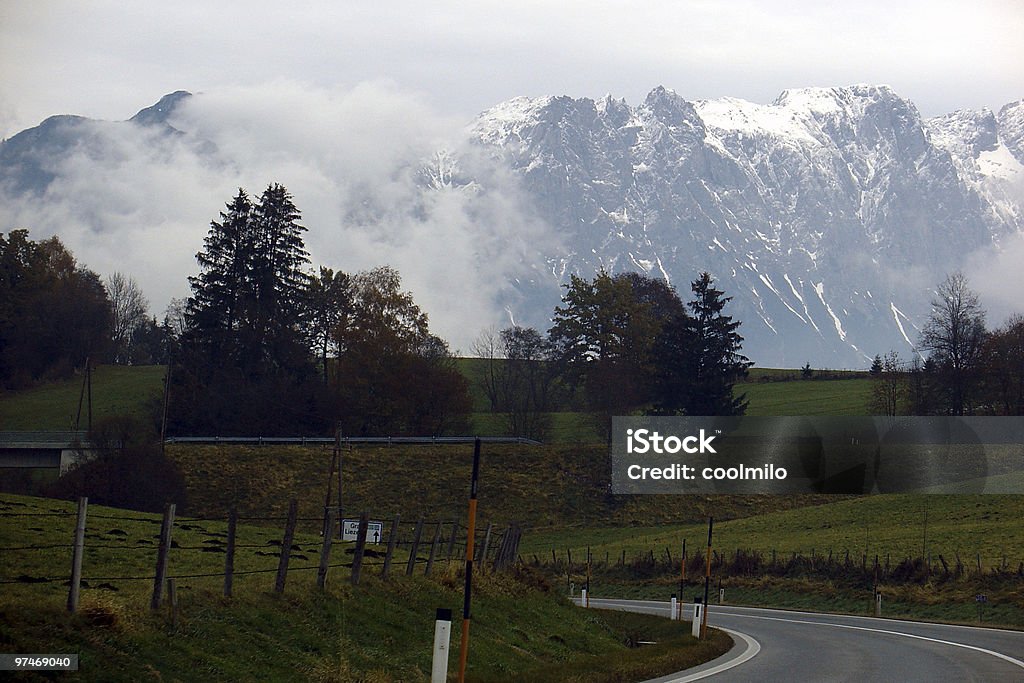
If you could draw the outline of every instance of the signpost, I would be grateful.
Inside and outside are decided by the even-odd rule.
[[[345,519],[343,522],[343,528],[342,541],[356,541],[357,539],[360,519]],[[378,544],[381,542],[383,527],[383,522],[379,521],[368,521],[366,543]]]
[[[976,594],[975,599],[977,604],[978,612],[978,619],[980,623],[982,620],[982,616],[983,606],[987,601],[987,595],[983,594]]]
[[[469,636],[471,613],[471,600],[473,565],[478,486],[481,440],[477,438],[474,444],[474,451],[469,502],[468,507],[468,525],[466,551],[463,620],[460,647],[460,657],[458,675],[458,683],[464,683],[468,658]]]

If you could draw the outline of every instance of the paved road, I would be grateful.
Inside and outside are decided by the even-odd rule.
[[[708,623],[732,631],[739,645],[723,658],[686,672],[658,679],[659,683],[683,683],[694,680],[735,681],[937,681],[1024,682],[1024,632],[871,618],[712,605]],[[668,615],[669,607],[666,602],[590,599],[591,606]],[[748,659],[727,669],[721,669],[745,653]],[[690,619],[692,606],[687,606],[685,618]]]

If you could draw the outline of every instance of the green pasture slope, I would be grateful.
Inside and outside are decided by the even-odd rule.
[[[861,373],[836,373],[841,379],[799,380],[799,370],[751,369],[750,381],[737,385],[736,391],[746,393],[749,402],[748,415],[848,415],[865,414],[871,386]],[[75,377],[21,391],[0,392],[0,430],[68,430],[73,428],[83,387],[83,377]],[[98,366],[92,374],[93,418],[117,414],[130,414],[145,418],[155,413],[163,389],[164,366]],[[505,415],[488,412],[486,398],[478,381],[485,362],[480,359],[458,358],[458,365],[469,381],[474,410],[471,429],[481,435],[506,435]],[[551,414],[553,426],[550,441],[557,443],[584,443],[596,440],[592,419],[585,413],[570,412],[563,409]],[[83,400],[80,425],[86,425],[86,406]]]
[[[871,394],[871,380],[864,378],[848,379],[778,381],[768,382],[747,382],[735,386],[734,394],[745,394],[749,402],[747,416],[808,416],[831,415],[868,415],[867,407]]]
[[[1020,591],[1024,562],[1024,495],[879,495],[867,497],[839,497],[833,502],[721,521],[712,505],[708,513],[715,516],[713,545],[716,552],[731,558],[736,550],[760,552],[767,561],[775,554],[782,562],[794,555],[843,561],[848,553],[853,564],[872,566],[877,555],[880,564],[898,565],[906,559],[930,558],[935,571],[926,580],[881,586],[888,616],[968,623],[977,621],[975,594],[988,594],[985,622],[1024,629],[1024,592]],[[578,564],[589,549],[598,563],[608,559],[612,566],[607,579],[594,581],[593,594],[657,599],[676,591],[681,544],[685,539],[690,557],[707,547],[707,521],[683,525],[661,525],[656,528],[591,527],[572,530],[535,530],[522,538],[521,554],[548,560],[553,551],[562,562],[570,551]],[[833,576],[734,576],[724,579],[729,603],[860,614],[872,614],[871,586],[844,579],[843,573]],[[664,565],[652,575],[632,577],[614,567],[624,551],[628,562],[651,553],[661,564],[669,551],[676,563],[670,570]],[[956,580],[945,580],[941,562],[953,569],[959,561],[969,576]],[[980,564],[984,577],[972,576]]]
[[[841,555],[847,551],[858,560],[864,554],[899,561],[906,557],[920,557],[924,551],[936,559],[940,554],[952,564],[957,556],[973,568],[979,555],[984,569],[1006,564],[1016,570],[1024,557],[1024,495],[876,495],[865,497],[835,497],[834,502],[779,511],[714,523],[714,546],[730,554],[737,549],[760,551],[770,556],[773,549],[779,554],[826,555],[830,552]],[[538,529],[522,538],[522,552],[550,554],[552,546],[564,555],[566,547],[579,554],[589,545],[595,554],[617,556],[624,550],[631,556],[653,550],[661,556],[667,547],[677,556],[683,538],[691,550],[707,546],[707,522],[684,525],[663,525],[656,529],[582,529],[573,533]],[[717,517],[713,502],[708,511]]]
[[[179,608],[176,621],[168,609],[148,610],[152,579],[154,569],[159,516],[90,505],[87,527],[81,606],[74,616],[65,611],[74,517],[72,503],[5,494],[0,496],[0,612],[0,642],[6,652],[80,653],[80,672],[59,676],[73,680],[336,681],[426,681],[430,672],[435,608],[446,607],[460,615],[462,588],[458,562],[438,562],[433,575],[407,577],[399,570],[386,582],[379,577],[379,558],[368,558],[360,585],[352,586],[346,565],[330,569],[326,593],[317,589],[315,579],[320,537],[315,534],[297,534],[284,595],[272,592],[281,531],[239,524],[234,598],[222,596],[225,523],[184,518],[176,524],[168,574],[176,577]],[[484,571],[475,574],[473,624],[468,672],[474,681],[639,680],[683,669],[715,657],[730,646],[723,633],[703,644],[688,636],[688,625],[663,619],[575,609],[534,573],[496,574]],[[335,545],[331,564],[343,565],[346,546]],[[457,651],[462,620],[454,619],[451,644]],[[631,649],[636,640],[658,640],[655,648]],[[454,671],[458,660],[451,654],[449,671]],[[43,546],[41,550],[5,548]]]
[[[73,430],[82,397],[80,427],[85,430],[87,422],[87,405],[83,393],[83,375],[17,392],[0,392],[0,431],[45,430],[60,431]],[[158,404],[163,388],[164,366],[120,366],[104,365],[94,368],[92,379],[93,418],[127,414],[145,418]]]

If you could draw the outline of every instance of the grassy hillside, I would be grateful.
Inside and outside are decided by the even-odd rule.
[[[49,430],[60,431],[73,429],[83,388],[83,376],[77,376],[67,380],[48,384],[18,392],[0,392],[0,430]],[[147,417],[152,413],[154,402],[158,402],[162,393],[165,368],[161,366],[106,366],[95,367],[92,378],[93,419],[109,415],[126,414]],[[80,428],[85,430],[87,423],[87,403],[82,399]]]
[[[61,577],[67,576],[74,519],[71,503],[6,495],[0,497],[0,570],[0,641],[7,652],[80,653],[80,670],[61,679],[125,681],[166,680],[426,681],[429,674],[435,608],[447,607],[459,615],[462,597],[456,562],[431,576],[379,578],[377,566],[369,565],[360,586],[349,585],[346,567],[332,568],[326,593],[315,588],[315,574],[301,568],[315,565],[319,537],[300,534],[284,595],[272,593],[273,573],[237,575],[233,599],[221,596],[222,578],[194,575],[219,573],[224,555],[200,550],[223,542],[224,523],[183,519],[175,527],[176,546],[170,551],[169,574],[176,577],[180,608],[176,620],[167,609],[148,611],[151,579],[129,580],[152,575],[155,555],[152,538],[160,523],[156,516],[90,506],[81,610],[69,616],[64,609],[67,591]],[[687,625],[655,618],[580,610],[558,596],[538,576],[483,573],[477,574],[468,678],[475,681],[534,680],[586,680],[634,680],[672,672],[712,658],[729,646],[726,637],[700,644],[686,635]],[[236,572],[276,567],[273,532],[240,524]],[[659,640],[656,648],[636,650],[626,644],[637,639]],[[453,622],[452,643],[457,652],[462,622]],[[22,680],[49,680],[48,675],[25,675]],[[453,652],[449,670],[454,672],[457,659]],[[45,550],[14,550],[39,545]]]
[[[871,392],[871,380],[864,378],[852,379],[792,381],[750,382],[737,385],[734,394],[745,393],[749,402],[747,415],[760,416],[785,415],[794,416],[835,415],[866,415]]]
[[[1006,495],[876,495],[867,497],[836,499],[829,504],[796,508],[723,522],[712,504],[707,510],[719,520],[714,527],[714,546],[730,553],[738,548],[767,552],[811,554],[843,553],[848,549],[854,557],[890,554],[895,559],[921,556],[923,550],[935,557],[942,553],[951,562],[957,554],[966,562],[975,563],[979,554],[986,569],[1001,564],[1005,555],[1008,565],[1015,569],[1024,559],[1024,496]],[[655,531],[617,528],[593,529],[569,534],[539,530],[523,539],[523,551],[548,551],[555,543],[561,551],[566,541],[579,552],[588,545],[603,556],[606,550],[614,557],[626,550],[628,556],[653,549],[662,554],[666,546],[676,553],[683,538],[691,549],[707,546],[707,520],[697,524],[664,526]],[[662,496],[663,502],[682,497]]]
[[[750,403],[748,415],[863,415],[870,395],[870,380],[864,378],[862,373],[832,373],[844,379],[798,381],[799,370],[751,369],[750,381],[737,385],[736,392],[745,392]],[[22,391],[0,393],[0,430],[67,430],[73,428],[83,386],[82,376]],[[163,387],[164,366],[99,366],[93,371],[93,418],[116,414],[130,414],[145,418],[155,415]],[[482,435],[506,435],[505,415],[488,412],[488,404],[478,380],[484,361],[480,359],[464,358],[458,360],[459,367],[468,378],[475,412],[471,417],[471,432]],[[597,441],[592,420],[585,412],[552,412],[553,429],[549,440],[553,443],[575,443]],[[87,408],[83,402],[80,426],[85,429]]]
[[[651,526],[704,519],[711,510],[724,519],[831,500],[829,496],[674,496],[670,505],[660,496],[614,496],[610,494],[610,457],[606,448],[598,445],[484,445],[481,458],[479,508],[483,520],[502,525],[514,520],[533,528],[593,525]],[[195,446],[173,443],[166,451],[182,468],[188,485],[190,513],[223,517],[233,501],[243,514],[283,513],[291,496],[299,496],[302,515],[312,517],[322,514],[332,449],[320,447],[240,446]],[[397,513],[410,522],[422,515],[429,519],[464,519],[472,458],[472,445],[375,447],[358,447],[343,453],[343,501],[346,514],[367,510],[385,520]]]
[[[836,500],[830,504],[774,512],[723,522],[715,515],[714,552],[730,561],[737,551],[760,553],[765,562],[777,556],[783,565],[795,556],[803,560],[791,569],[740,572],[730,571],[722,580],[730,603],[864,614],[873,614],[871,569],[877,555],[881,567],[898,569],[880,583],[886,615],[957,622],[974,622],[977,618],[975,594],[987,594],[984,621],[1024,628],[1024,594],[1021,590],[1024,563],[1024,497],[985,495],[879,495]],[[649,528],[594,527],[575,530],[538,530],[523,539],[521,551],[525,558],[539,557],[549,573],[564,577],[567,551],[574,557],[574,579],[579,583],[588,546],[597,564],[592,589],[595,595],[660,598],[677,591],[681,543],[685,538],[690,560],[707,546],[707,521],[695,524]],[[702,571],[691,570],[691,589],[700,593]],[[552,567],[549,563],[553,549],[560,563]],[[627,566],[617,566],[625,550]],[[818,567],[807,563],[817,557]],[[958,561],[963,574],[955,574]],[[943,561],[954,575],[946,574]]]

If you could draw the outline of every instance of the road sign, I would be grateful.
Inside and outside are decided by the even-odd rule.
[[[379,544],[383,536],[383,522],[379,521],[368,521],[366,543],[369,544]],[[359,519],[345,519],[343,522],[343,530],[342,541],[356,541],[358,535],[359,523]]]
[[[984,594],[977,594],[975,597],[976,602],[980,603],[984,603],[987,602],[987,596]]]

